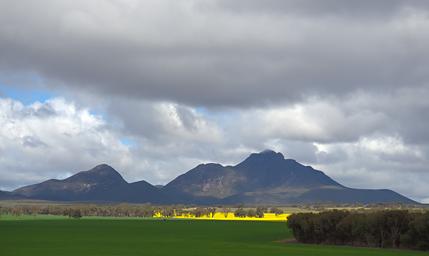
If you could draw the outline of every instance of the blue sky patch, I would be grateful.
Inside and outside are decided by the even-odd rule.
[[[49,99],[54,98],[56,95],[50,91],[43,89],[38,88],[34,89],[13,86],[2,84],[0,84],[0,97],[5,97],[20,101],[24,104],[28,105],[37,101],[41,102],[45,102]]]

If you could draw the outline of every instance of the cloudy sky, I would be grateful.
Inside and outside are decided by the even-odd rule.
[[[154,184],[163,184],[201,162],[237,163],[250,153],[268,148],[283,152],[286,157],[316,167],[347,186],[361,188],[390,188],[421,202],[429,202],[429,8],[427,1],[374,0],[369,1],[315,0],[147,0],[44,0],[0,0],[0,189],[9,190],[50,178],[62,178],[81,170],[86,170],[100,163],[108,163],[121,172],[128,181],[144,179]]]

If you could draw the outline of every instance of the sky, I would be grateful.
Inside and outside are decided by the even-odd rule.
[[[0,189],[7,190],[53,178],[63,178],[101,163],[111,164],[130,182],[143,179],[155,184],[164,184],[200,163],[215,162],[235,165],[251,153],[269,149],[282,152],[285,156],[321,170],[344,185],[357,188],[389,188],[421,202],[429,202],[429,5],[427,1],[374,0],[351,1],[333,0],[146,0],[47,0],[42,2],[33,0],[0,1]]]

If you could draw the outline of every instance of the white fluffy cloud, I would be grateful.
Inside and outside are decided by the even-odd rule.
[[[383,113],[375,112],[359,109],[355,109],[352,111],[342,108],[342,104],[338,104],[324,100],[317,99],[313,99],[301,103],[287,106],[258,109],[251,111],[245,111],[241,118],[239,125],[242,123],[254,124],[246,127],[240,126],[243,135],[259,140],[262,138],[283,138],[291,140],[308,141],[316,141],[320,142],[325,141],[332,142],[356,140],[363,134],[367,134],[378,130],[384,126],[387,118]]]
[[[126,166],[130,156],[129,150],[126,145],[123,145],[115,134],[107,129],[104,120],[99,116],[90,113],[88,109],[80,108],[71,103],[59,98],[50,100],[44,103],[37,102],[27,106],[17,101],[1,98],[0,103],[0,166],[1,186],[10,188],[28,183],[42,180],[48,177],[53,178],[63,177],[78,170],[84,170],[93,165],[104,162],[109,162],[121,166]]]

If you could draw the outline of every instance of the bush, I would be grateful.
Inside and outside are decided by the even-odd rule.
[[[268,211],[267,210],[266,208],[262,207],[258,207],[256,210],[256,217],[261,218],[265,217],[264,216],[264,212]]]
[[[250,217],[256,217],[256,211],[252,209],[249,209],[247,212],[247,216]]]
[[[78,209],[71,209],[69,212],[69,217],[72,218],[78,219],[82,217],[81,211]]]
[[[236,217],[240,217],[242,218],[246,217],[247,213],[244,209],[240,207],[241,208],[239,208],[234,212],[234,216]]]
[[[285,212],[281,209],[274,207],[270,209],[270,213],[274,213],[275,215],[279,215],[284,213]]]

